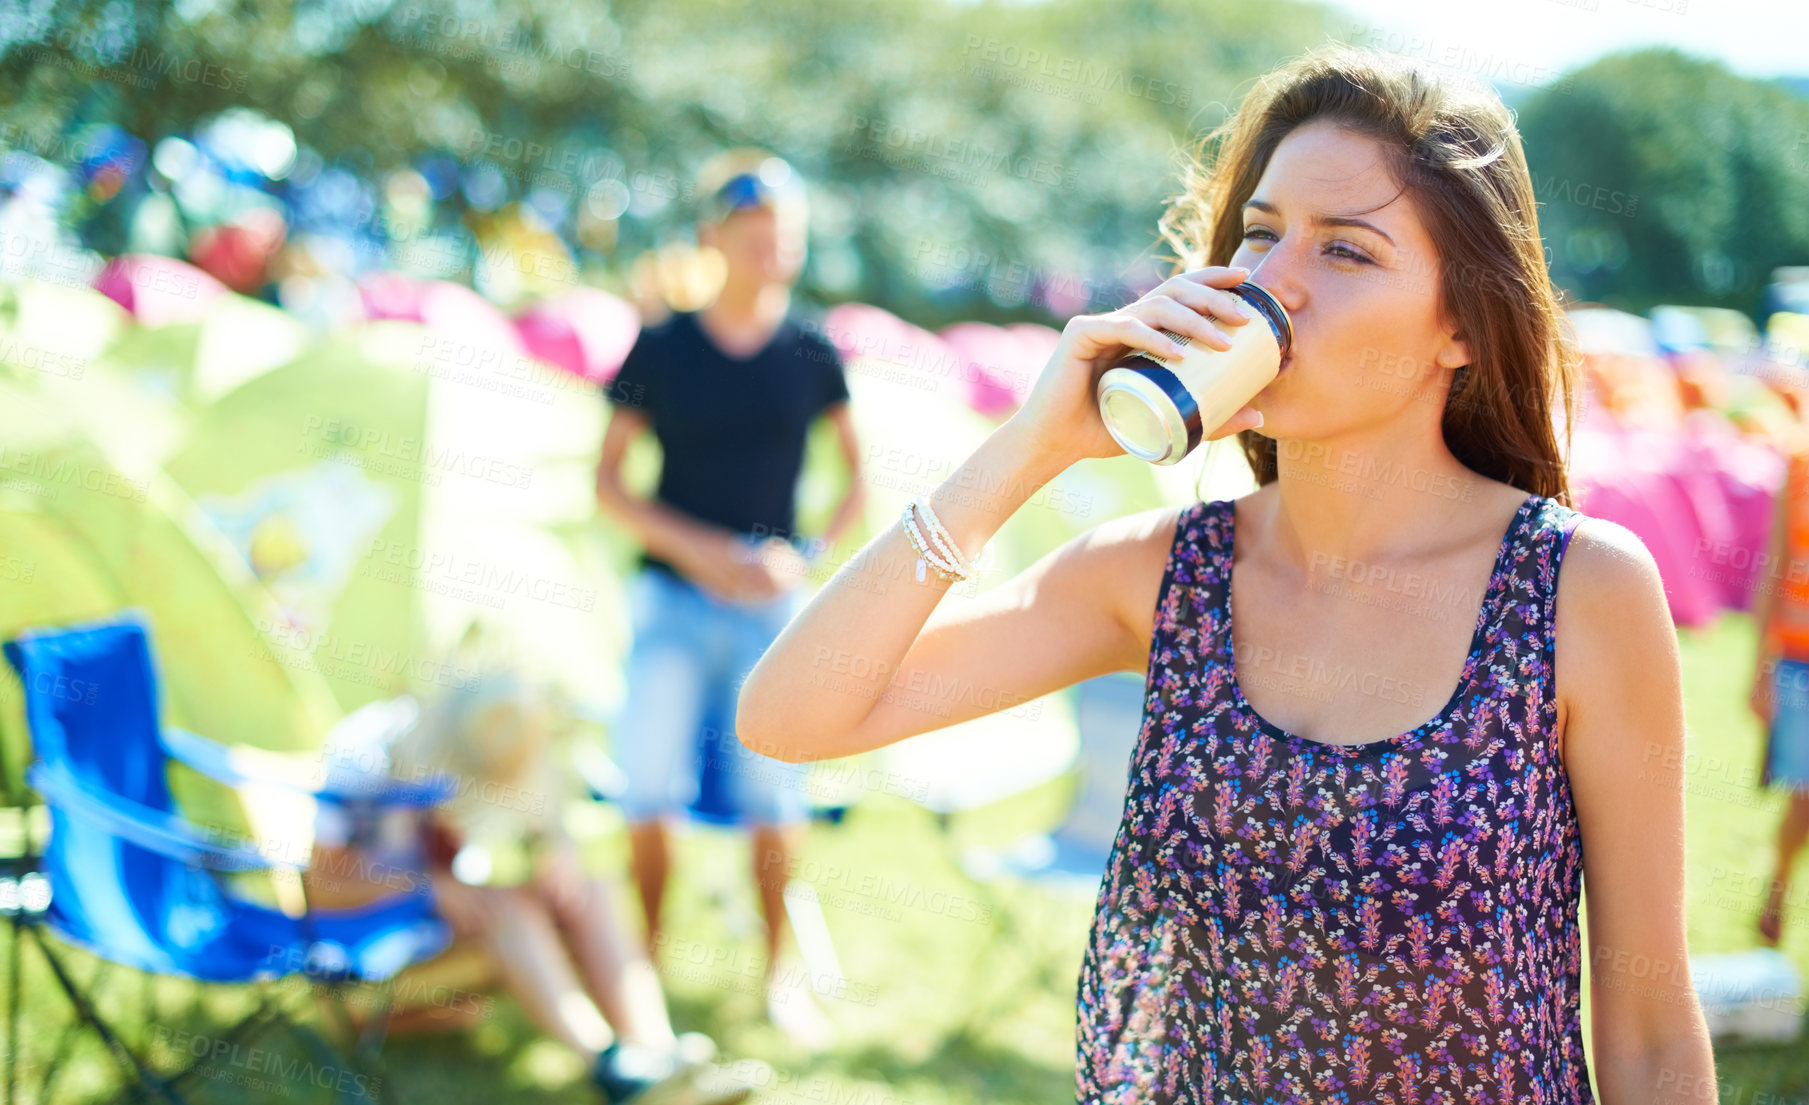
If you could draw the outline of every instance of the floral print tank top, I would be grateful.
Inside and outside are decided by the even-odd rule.
[[[1098,899],[1078,985],[1077,1098],[1088,1105],[1329,1103],[1538,1105],[1591,1103],[1580,1022],[1578,911],[1582,857],[1575,807],[1555,745],[1553,620],[1558,566],[1581,514],[1547,497],[1524,500],[1499,547],[1458,687],[1436,717],[1399,736],[1348,746],[1305,739],[1254,712],[1237,683],[1229,612],[1234,520],[1232,500],[1197,502],[1181,512],[1158,598],[1141,730],[1133,753],[1126,804]]]

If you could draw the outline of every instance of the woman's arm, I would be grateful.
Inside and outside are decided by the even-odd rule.
[[[875,537],[836,572],[758,661],[741,692],[736,728],[742,743],[763,754],[794,762],[846,756],[1015,706],[1087,678],[1141,664],[1147,644],[1128,624],[1118,601],[1139,579],[1125,570],[1137,554],[1136,536],[1153,524],[1149,512],[1099,526],[1044,556],[1020,574],[956,606],[938,607],[952,584],[927,571],[923,583],[915,579],[916,554],[897,523]],[[1008,422],[929,495],[930,506],[970,558],[1056,471]],[[1164,509],[1171,531],[1176,511]]]
[[[1684,723],[1679,652],[1658,569],[1648,550],[1630,531],[1601,519],[1584,519],[1574,533],[1559,580],[1556,659],[1557,683],[1568,712],[1563,757],[1580,823],[1589,936],[1588,965],[1591,981],[1593,1064],[1603,1105],[1658,1105],[1716,1099],[1712,1048],[1689,972],[1685,922]]]

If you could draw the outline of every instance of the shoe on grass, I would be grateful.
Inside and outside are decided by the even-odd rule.
[[[755,1087],[752,1081],[723,1072],[712,1064],[717,1050],[713,1040],[701,1033],[690,1032],[680,1035],[671,1049],[656,1049],[617,1040],[600,1054],[591,1076],[608,1105],[731,1105],[748,1099]]]

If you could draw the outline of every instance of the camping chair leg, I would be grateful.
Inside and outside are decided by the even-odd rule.
[[[329,1065],[336,1065],[341,1061],[339,1056],[323,1045],[318,1036],[299,1022],[299,1016],[312,993],[311,987],[294,1009],[286,1009],[281,999],[273,999],[268,989],[259,992],[259,1005],[244,1019],[218,1036],[219,1040],[233,1042],[254,1040],[279,1024],[289,1029],[289,1033],[318,1055],[322,1054]],[[208,1057],[204,1055],[167,1078],[164,1084],[174,1087],[186,1080],[205,1064]]]
[[[379,1056],[381,1041],[386,1032],[393,1004],[393,978],[381,983],[382,1002],[380,1008],[360,1027],[347,1009],[347,995],[353,989],[342,976],[325,982],[326,991],[323,995],[316,987],[321,984],[310,981],[308,993],[317,999],[315,1006],[326,1005],[336,1017],[338,1023],[331,1029],[350,1040],[353,1063],[372,1078],[370,1097],[380,1104],[392,1099],[387,1090],[388,1076]],[[312,920],[315,914],[315,907],[308,889],[308,879],[301,878],[300,886],[304,910],[304,930],[313,936]]]
[[[350,1041],[348,1050],[352,1062],[370,1077],[372,1089],[368,1096],[380,1103],[395,1099],[388,1091],[388,1072],[380,1057],[381,1043],[386,1034],[393,1007],[393,979],[376,985],[381,999],[373,1003],[373,1014],[360,1026],[352,1017],[347,1007],[352,994],[365,990],[366,986],[337,980],[326,984],[326,992],[319,995],[321,1002],[330,1012],[329,1019],[335,1022],[332,1030],[343,1039]],[[343,1061],[342,1057],[335,1053],[334,1060]]]
[[[129,1075],[135,1074],[141,1085],[153,1090],[173,1105],[186,1105],[183,1101],[130,1051],[95,1013],[90,1003],[75,985],[61,962],[52,951],[39,929],[33,925],[29,930],[60,984],[83,1022],[92,1027],[102,1039],[123,1071]]]
[[[391,1100],[387,1092],[387,1071],[381,1059],[381,1047],[394,1007],[394,981],[390,978],[379,985],[381,997],[373,1016],[368,1019],[358,1035],[354,1053],[358,1062],[372,1077],[373,1097],[379,1102]]]
[[[309,982],[309,993],[316,998],[317,1012],[321,1012],[323,1020],[329,1022],[328,1029],[333,1035],[335,1044],[344,1046],[354,1055],[360,1046],[362,1030],[350,1011],[349,1007],[354,989],[342,980]]]
[[[298,1000],[290,1004],[273,986],[260,990],[258,1007],[244,1019],[217,1038],[227,1041],[253,1040],[279,1025],[327,1065],[337,1067],[345,1061],[322,1037],[303,1022],[304,1015],[315,1002],[319,985],[334,986],[307,981]],[[207,1061],[205,1056],[165,1080],[172,1086],[178,1085]]]
[[[78,1022],[67,1026],[59,1038],[57,1046],[47,1066],[39,1087],[38,1098],[39,1105],[50,1105],[54,1097],[53,1090],[57,1078],[62,1070],[82,1025]]]
[[[17,913],[11,919],[11,941],[9,949],[8,988],[8,1013],[6,1063],[6,1105],[16,1105],[16,1086],[19,1012],[21,1001],[21,984],[20,973],[22,962],[20,943],[23,938],[23,925]]]
[[[56,1098],[56,1079],[67,1067],[71,1050],[82,1027],[79,1019],[63,1028],[63,1032],[56,1040],[56,1048],[51,1054],[51,1062],[45,1063],[42,1080],[38,1081],[38,1105],[50,1105]],[[107,964],[102,964],[89,983],[89,990],[98,988],[102,978],[107,977]],[[14,933],[14,953],[16,953],[16,940],[25,940],[24,933]],[[14,954],[14,963],[19,961]],[[19,1013],[13,1012],[14,1019]]]
[[[234,1043],[254,1039],[269,1027],[280,1015],[266,994],[259,994],[259,1006],[242,1020],[216,1037],[218,1041]],[[163,1084],[173,1089],[189,1078],[208,1061],[209,1056],[205,1053],[162,1080]]]

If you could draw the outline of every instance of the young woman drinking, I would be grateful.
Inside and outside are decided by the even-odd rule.
[[[1146,707],[1123,813],[1079,974],[1077,1092],[1083,1102],[1593,1102],[1715,1100],[1711,1048],[1685,963],[1683,790],[1640,768],[1680,753],[1684,736],[1678,651],[1654,559],[1628,530],[1572,511],[1554,423],[1571,409],[1574,366],[1544,263],[1529,172],[1512,118],[1496,96],[1385,55],[1341,48],[1310,54],[1266,76],[1208,144],[1214,160],[1193,172],[1160,225],[1180,256],[1179,273],[1124,309],[1072,319],[1026,403],[953,473],[840,570],[766,651],[739,694],[739,738],[778,759],[808,761],[870,750],[1112,671],[1146,672]],[[1096,413],[1093,382],[1129,349],[1174,353],[1164,330],[1227,349],[1229,328],[1251,324],[1226,289],[1248,278],[1276,296],[1294,322],[1293,350],[1273,382],[1209,438],[1238,434],[1259,489],[1236,500],[1198,501],[1105,522],[977,597],[943,608],[942,595],[1016,508],[1075,461],[1121,454]],[[1591,974],[1593,1090],[1579,1011],[1585,957]],[[935,712],[889,686],[956,689]],[[1589,949],[1577,924],[1586,872]],[[902,584],[861,586],[870,571]]]

